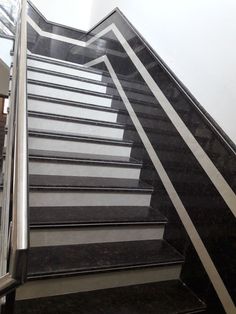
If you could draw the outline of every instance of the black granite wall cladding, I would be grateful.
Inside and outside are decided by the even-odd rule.
[[[236,301],[235,279],[236,271],[235,267],[236,261],[235,249],[236,245],[235,237],[236,229],[235,218],[217,190],[159,104],[157,100],[149,101],[140,105],[140,95],[130,97],[127,91],[128,97],[152,144],[190,216],[226,286],[232,298]],[[134,51],[145,66],[174,108],[210,158],[234,191],[236,191],[236,183],[235,174],[236,170],[235,153],[234,149],[226,144],[203,114],[172,77],[164,66],[137,35],[120,13],[116,11],[88,34],[88,40],[112,23],[116,25]],[[141,177],[156,187],[152,199],[152,206],[157,208],[165,214],[169,221],[165,234],[165,238],[185,255],[186,260],[181,277],[201,297],[208,303],[209,312],[216,313],[224,312],[194,249],[162,184],[140,142],[128,129],[125,134],[127,138],[136,140],[136,147],[133,151],[133,157],[143,158],[144,166]],[[116,73],[123,75],[130,79],[145,85],[143,80],[132,62],[114,35],[110,32],[93,43],[93,49],[97,43],[99,53],[107,55]],[[121,80],[123,87],[127,92],[126,84]],[[133,81],[133,87],[137,84]]]
[[[234,216],[200,165],[151,92],[134,65],[113,33],[109,32],[103,37],[96,40],[93,44],[86,48],[39,36],[32,28],[28,25],[28,47],[32,52],[60,59],[83,64],[100,56],[106,54],[115,70],[120,76],[122,85],[141,123],[191,218],[223,280],[232,298],[236,301],[236,290],[235,286],[236,264],[236,226]],[[134,51],[140,59],[181,118],[234,191],[236,191],[236,182],[235,175],[236,171],[235,152],[234,148],[226,143],[196,104],[182,89],[159,58],[153,54],[145,42],[141,39],[119,11],[115,11],[87,35],[88,40],[112,23],[116,25]],[[126,124],[125,138],[135,140],[135,145],[132,153],[133,157],[143,160],[144,164],[141,175],[142,179],[152,184],[155,188],[152,199],[152,206],[159,209],[168,219],[169,223],[166,228],[165,237],[169,242],[185,255],[186,261],[183,268],[181,276],[184,282],[192,288],[208,305],[209,313],[224,313],[219,301],[200,261],[156,172],[127,115],[121,114],[117,120]],[[78,30],[78,34],[61,26],[51,25],[43,19],[37,11],[31,7],[29,13],[31,17],[44,30],[78,39],[84,39],[84,35]],[[114,100],[111,106],[125,108],[118,100]],[[111,81],[108,75],[102,79],[107,82]],[[100,64],[96,68],[105,69],[104,65]]]
[[[72,44],[42,36],[39,35],[32,26],[28,22],[28,29],[27,27],[28,37],[28,49],[33,53],[34,53],[50,57],[78,63],[83,64],[97,57],[98,53],[95,49],[91,48],[87,48]],[[67,37],[67,38],[76,39],[82,41],[86,40],[86,33],[80,30],[76,30],[59,24],[48,22],[37,10],[33,5],[33,4],[29,2],[28,9],[28,14],[33,21],[41,28],[41,30],[46,32]]]

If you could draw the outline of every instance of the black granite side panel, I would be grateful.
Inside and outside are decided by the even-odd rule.
[[[87,48],[56,40],[45,37],[40,36],[32,27],[32,26],[28,24],[28,49],[33,53],[62,60],[79,63],[80,64],[84,64],[92,59],[96,58],[95,50],[91,48]]]
[[[208,251],[232,298],[236,301],[235,281],[236,275],[236,249],[236,225],[234,216],[209,178],[160,105],[157,100],[152,107],[148,101],[142,105],[135,103],[132,99],[132,105],[145,131],[173,184]],[[236,192],[236,181],[235,177],[236,167],[235,152],[216,131],[213,126],[199,108],[198,104],[186,94],[162,63],[151,51],[134,31],[123,17],[117,11],[94,29],[88,37],[95,35],[112,23],[116,25],[134,51],[145,66],[174,108],[206,153],[214,163],[232,189]],[[151,205],[157,207],[168,219],[169,223],[166,228],[165,238],[186,256],[186,261],[181,277],[206,300],[209,306],[209,311],[221,313],[219,302],[208,278],[196,254],[172,204],[139,139],[132,132],[126,131],[125,135],[127,139],[135,140],[135,147],[132,151],[132,157],[142,159],[145,164],[141,174],[141,178],[154,186],[155,190],[153,194]],[[98,46],[98,53],[102,54],[106,53],[113,67],[118,74],[126,76],[134,86],[138,83],[145,86],[145,82],[124,50],[114,35],[110,32],[92,44],[94,49]],[[121,79],[122,86],[125,90],[127,85]],[[144,113],[153,116],[152,118],[144,117]],[[128,123],[129,118],[121,123]],[[137,101],[141,98],[137,93]],[[151,93],[147,86],[146,90]]]

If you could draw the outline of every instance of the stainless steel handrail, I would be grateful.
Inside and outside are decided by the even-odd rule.
[[[18,285],[24,282],[26,278],[26,272],[29,230],[28,229],[28,151],[27,128],[27,94],[26,90],[27,86],[26,76],[27,44],[27,0],[21,0],[21,4],[15,41],[14,52],[13,76],[11,90],[11,106],[8,121],[8,133],[4,181],[3,202],[3,206],[2,210],[6,212],[2,216],[6,220],[1,222],[4,226],[4,233],[2,236],[6,237],[8,233],[10,237],[9,251],[7,249],[7,245],[6,240],[2,249],[1,258],[5,258],[5,266],[1,269],[0,288],[0,297],[10,292]],[[3,274],[4,268],[6,269],[6,259],[9,252],[8,268],[8,273]],[[10,225],[10,218],[12,215],[12,228],[10,232],[7,232]],[[2,239],[2,245],[4,240]],[[11,199],[12,194],[12,203]]]

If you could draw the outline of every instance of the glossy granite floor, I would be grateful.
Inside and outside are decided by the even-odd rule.
[[[188,313],[199,313],[203,311],[202,304],[188,289],[188,288],[178,281],[170,281],[168,282],[164,282],[119,288],[89,292],[46,298],[24,301],[20,301],[16,303],[16,307],[15,314],[66,314],[64,313],[73,314],[165,314]]]

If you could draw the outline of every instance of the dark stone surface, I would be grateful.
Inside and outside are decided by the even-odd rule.
[[[37,67],[29,66],[27,68],[28,71],[33,72],[41,73],[47,75],[51,75],[55,76],[55,83],[57,81],[56,77],[61,77],[73,80],[90,83],[93,84],[107,87],[106,94],[103,96],[108,95],[117,96],[120,100],[119,93],[115,86],[112,82],[107,83],[102,81],[97,81],[93,79],[83,78],[85,77],[80,77],[76,75],[72,75],[65,73],[56,71],[52,71],[47,69],[41,69]],[[148,104],[156,103],[156,100],[154,96],[150,93],[141,89],[140,91],[139,86],[134,83],[133,82],[133,87],[132,85],[125,88],[126,92],[127,95],[131,98],[133,97],[136,102],[139,101],[143,101]],[[40,60],[44,62],[45,62],[45,59],[35,58],[30,57],[32,58],[31,59],[35,60]],[[81,67],[77,68],[82,71],[86,72],[87,71],[83,68]],[[60,85],[64,86],[62,85],[64,84],[59,84]],[[99,74],[103,74],[103,71],[102,73]]]
[[[43,247],[35,247],[30,249],[29,256],[29,262],[28,275],[31,279],[37,276],[57,275],[70,273],[77,273],[103,271],[115,269],[124,269],[138,267],[142,267],[159,266],[168,264],[169,265],[183,262],[183,257],[172,247],[166,242],[162,240],[146,240],[142,241],[130,241],[124,242],[98,243],[74,245],[70,245]]]
[[[167,221],[165,217],[157,210],[150,207],[136,206],[87,206],[83,207],[79,206],[74,206],[72,207],[69,206],[65,207],[30,207],[30,225],[33,226],[41,225],[39,226],[50,225],[55,228],[58,225],[106,225],[110,224],[114,225],[125,224],[153,224],[166,223]]]
[[[132,190],[148,191],[152,192],[152,187],[149,185],[139,180],[133,179],[108,178],[96,177],[85,177],[65,176],[43,175],[32,175],[32,173],[29,177],[29,183],[31,187],[35,186],[56,187],[76,188],[83,189],[111,189],[118,190],[122,189],[127,190],[131,189]]]
[[[49,132],[41,130],[35,129],[31,129],[27,132],[30,136],[41,137],[53,138],[69,140],[73,141],[77,140],[83,142],[88,142],[99,143],[122,146],[126,146],[130,147],[132,146],[132,142],[127,140],[122,140],[106,137],[108,138],[105,138],[101,136],[92,137],[84,135],[84,134],[80,135],[72,133],[66,132],[61,132],[51,131]]]
[[[165,113],[157,100],[151,106],[137,98],[136,102],[131,94],[127,94],[138,117],[164,167],[189,214],[224,282],[231,295],[235,300],[236,254],[235,246],[236,240],[236,225],[233,215],[224,201]],[[217,133],[218,127],[209,117],[195,100],[183,89],[160,59],[153,53],[117,11],[101,24],[95,28],[89,38],[112,23],[116,25],[136,53],[171,104],[223,176],[232,189],[236,192],[236,171],[235,150]],[[167,194],[146,153],[140,144],[140,139],[127,129],[124,137],[129,140],[134,140],[136,145],[132,151],[132,157],[144,160],[145,166],[140,177],[155,187],[152,199],[152,206],[159,209],[168,219],[169,223],[166,229],[165,238],[183,253],[186,257],[186,263],[181,276],[208,303],[210,312],[221,313],[220,305],[213,289],[202,267]],[[46,38],[40,38],[29,26],[29,34],[28,45],[32,52],[40,53],[47,56],[79,63],[85,63],[106,53],[116,72],[130,80],[129,87],[138,82],[145,87],[145,83],[135,67],[113,34],[110,32],[86,49]],[[130,124],[129,118],[123,114],[118,117],[118,122]],[[123,105],[115,98],[111,107],[124,109]],[[127,90],[127,82],[121,80],[122,87]],[[199,270],[193,276],[191,271],[194,267]],[[106,82],[110,79],[105,75],[102,81]],[[146,86],[145,91],[151,94],[150,89]],[[104,66],[98,66],[97,69],[105,70]],[[151,118],[145,117],[144,113],[153,117]]]
[[[50,120],[54,120],[65,121],[72,123],[77,123],[89,125],[94,125],[108,127],[117,128],[122,129],[126,127],[123,124],[115,122],[100,121],[96,120],[83,118],[77,117],[67,116],[58,114],[48,113],[44,113],[36,111],[28,111],[28,116],[33,117],[37,117],[46,119]]]
[[[188,288],[179,281],[169,281],[159,283],[139,285],[127,287],[109,289],[97,291],[80,293],[54,297],[20,301],[16,302],[16,314],[25,314],[29,313],[40,314],[63,314],[68,313],[73,314],[77,313],[84,314],[158,314],[195,313],[199,313],[204,310],[205,307]]]
[[[158,115],[152,120],[147,120],[133,104],[133,108],[165,169],[203,241],[229,292],[235,301],[236,255],[235,245],[236,241],[236,225],[234,216],[215,187],[165,113],[157,100],[155,104]],[[204,112],[196,101],[181,88],[169,70],[147,46],[117,11],[93,30],[89,37],[95,35],[112,23],[116,25],[158,85],[173,107],[190,130],[197,141],[216,166],[232,189],[236,192],[236,165],[235,152],[216,131],[218,128]],[[142,171],[141,178],[155,187],[152,199],[152,206],[157,207],[168,219],[169,223],[166,228],[165,238],[186,255],[186,266],[182,273],[182,278],[202,296],[214,308],[218,301],[203,268],[199,266],[199,262],[175,210],[169,199],[161,182],[143,148],[137,146],[132,152],[133,157],[144,161],[146,165]],[[97,43],[99,53],[106,53],[115,71],[141,83],[145,84],[138,71],[113,34],[110,32],[92,44],[94,49]],[[126,132],[126,138],[140,142],[132,133]],[[199,270],[192,278],[190,269],[198,266]],[[150,114],[154,108],[147,106],[144,111]],[[111,51],[116,46],[115,50],[120,52],[119,56]],[[121,80],[122,87],[126,88]],[[103,50],[101,51],[101,41]]]
[[[39,54],[45,56],[77,63],[82,64],[91,60],[94,56],[94,50],[90,48],[82,47],[69,43],[67,43],[57,40],[46,37],[42,37],[33,29],[31,25],[28,24],[27,30],[28,34],[28,49],[33,53]]]
[[[48,159],[52,159],[52,160],[56,159],[62,161],[60,160],[70,161],[91,162],[105,163],[121,165],[123,166],[126,165],[130,167],[135,166],[135,167],[140,166],[143,164],[131,157],[113,156],[102,155],[90,154],[81,153],[63,152],[58,151],[40,150],[29,150],[29,155],[32,159],[36,158],[40,159],[40,158],[48,160]]]

